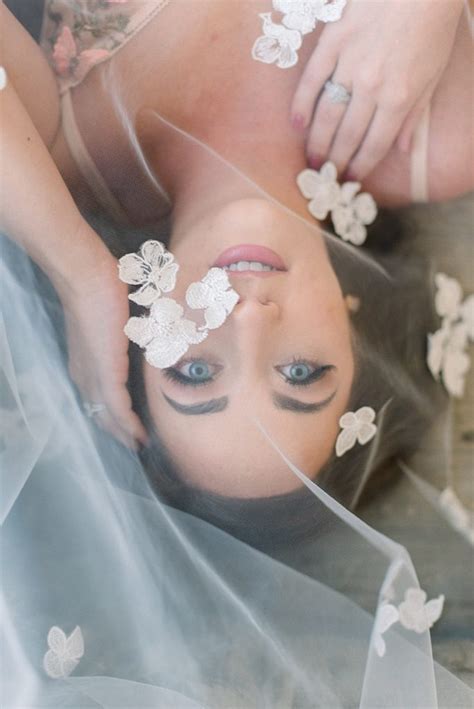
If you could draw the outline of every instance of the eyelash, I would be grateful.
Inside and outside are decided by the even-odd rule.
[[[187,386],[198,387],[207,385],[214,381],[215,376],[219,372],[218,368],[214,375],[202,381],[195,380],[181,373],[177,367],[169,367],[163,371],[166,378],[183,386]],[[194,362],[197,360],[181,360],[178,366],[183,366]]]
[[[291,386],[295,386],[300,387],[309,386],[315,382],[321,380],[327,372],[334,369],[334,365],[320,365],[319,363],[306,360],[302,357],[295,357],[289,363],[279,367],[275,367],[279,374],[284,378],[285,382]],[[300,382],[293,380],[285,375],[281,370],[285,367],[299,364],[304,364],[314,369],[314,371],[310,374],[306,380]]]
[[[334,365],[320,365],[316,362],[312,362],[299,357],[295,357],[287,364],[280,367],[275,367],[276,371],[281,375],[287,384],[300,387],[309,386],[315,382],[321,380],[329,370],[334,369]],[[196,387],[205,386],[213,382],[217,373],[203,381],[195,380],[181,373],[177,367],[171,367],[163,370],[165,376],[170,380],[183,386],[189,386]],[[303,364],[315,369],[304,381],[295,381],[288,377],[281,371],[285,367],[287,367],[299,364]],[[196,360],[184,360],[179,363],[181,366],[192,363]]]

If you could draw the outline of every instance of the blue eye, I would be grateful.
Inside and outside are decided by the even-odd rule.
[[[296,385],[305,386],[322,379],[328,371],[334,368],[333,365],[321,365],[304,361],[295,361],[287,365],[276,367],[277,371],[282,375],[287,383],[291,385]]]
[[[289,367],[289,378],[295,381],[299,382],[306,381],[312,373],[311,368],[305,363],[299,363],[293,364]]]
[[[184,385],[193,386],[197,386],[206,384],[212,382],[220,368],[216,365],[211,365],[203,360],[186,360],[173,367],[167,368],[164,372],[165,376],[171,380]]]
[[[210,369],[207,363],[200,361],[195,361],[184,365],[181,373],[194,381],[197,381],[201,382],[207,380],[211,377]]]

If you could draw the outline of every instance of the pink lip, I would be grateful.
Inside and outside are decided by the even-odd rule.
[[[241,261],[258,262],[276,269],[279,271],[287,271],[285,264],[279,255],[270,249],[262,246],[244,244],[232,247],[223,252],[212,265],[219,268],[227,267],[234,263]],[[260,272],[250,272],[258,274]],[[265,273],[272,273],[270,272],[262,272]]]

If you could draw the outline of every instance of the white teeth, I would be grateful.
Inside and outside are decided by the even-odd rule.
[[[240,271],[245,271],[249,270],[250,263],[247,261],[239,261],[237,265],[237,270]]]
[[[257,272],[266,271],[272,271],[277,270],[270,266],[269,265],[254,261],[253,262],[243,261],[238,261],[240,262],[233,263],[225,267],[225,270],[230,271],[253,271]]]

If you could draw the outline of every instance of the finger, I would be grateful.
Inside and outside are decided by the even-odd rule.
[[[104,393],[98,383],[91,387],[90,383],[78,387],[84,402],[95,403],[105,407],[90,417],[96,425],[109,433],[127,447],[137,450],[137,442],[147,446],[148,440],[146,432],[139,418],[131,407],[131,398],[125,386],[118,387],[115,392],[112,388],[108,394]]]
[[[132,401],[129,393],[127,389],[123,384],[109,389],[105,394],[104,399],[107,409],[119,428],[128,435],[143,445],[147,445],[148,441],[148,436],[144,427],[139,417],[132,408]]]
[[[429,103],[431,99],[438,82],[438,78],[428,86],[406,118],[400,130],[397,140],[397,148],[403,153],[409,153],[411,150],[413,137],[417,127],[422,117],[426,107]]]
[[[301,76],[296,90],[293,99],[291,107],[291,119],[294,127],[300,129],[305,129],[310,125],[314,110],[315,105],[326,81],[331,77],[335,70],[337,62],[337,52],[333,49],[328,47],[321,37],[315,50],[307,63]]]
[[[310,166],[317,169],[327,160],[335,134],[348,108],[348,104],[344,103],[334,102],[329,96],[327,91],[324,90],[318,101],[308,137],[306,149]],[[334,83],[340,83],[350,91],[349,85],[334,77]]]
[[[133,450],[137,450],[137,446],[134,438],[131,436],[118,425],[114,418],[107,409],[106,409],[92,416],[92,421],[102,429],[112,435],[117,440],[125,446]]]
[[[357,152],[367,132],[374,115],[375,109],[375,102],[370,101],[367,97],[362,98],[356,94],[352,98],[343,117],[335,136],[328,157],[336,166],[339,175],[343,174],[352,158]],[[347,179],[352,179],[349,175]]]
[[[377,109],[361,147],[348,167],[348,171],[354,179],[361,180],[365,178],[387,154],[392,146],[398,134],[402,122],[405,117],[387,110],[383,110]]]

